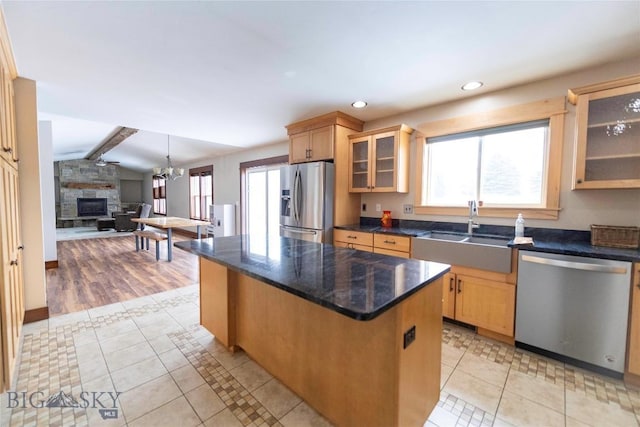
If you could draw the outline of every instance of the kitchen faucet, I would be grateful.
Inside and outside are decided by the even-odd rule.
[[[473,229],[479,228],[481,226],[476,222],[474,222],[473,218],[478,215],[477,201],[473,200],[469,200],[471,201],[468,201],[469,211],[469,216],[467,234],[472,235],[473,231]]]

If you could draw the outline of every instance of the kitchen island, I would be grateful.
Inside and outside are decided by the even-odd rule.
[[[253,359],[336,425],[422,426],[439,398],[442,318],[442,277],[450,268],[446,264],[398,258],[287,238],[235,236],[178,242],[175,246],[200,256],[200,304],[201,324],[231,351],[241,348]]]

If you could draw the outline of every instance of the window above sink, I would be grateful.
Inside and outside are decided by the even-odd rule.
[[[414,213],[419,214],[465,216],[467,211],[467,200],[482,200],[480,216],[514,218],[521,212],[526,218],[549,219],[558,219],[561,160],[564,126],[565,102],[563,97],[468,116],[428,123],[418,127],[417,144],[417,166],[418,178]]]

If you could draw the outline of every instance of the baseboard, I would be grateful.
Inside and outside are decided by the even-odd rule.
[[[58,268],[58,260],[54,260],[52,261],[45,261],[45,270],[49,269],[53,269]]]
[[[25,311],[24,319],[23,323],[30,323],[42,320],[49,319],[49,313],[48,306],[44,306],[46,307],[42,307],[35,309]]]

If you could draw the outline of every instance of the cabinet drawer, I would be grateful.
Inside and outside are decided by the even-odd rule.
[[[352,231],[348,230],[334,229],[334,241],[349,243],[368,246],[373,246],[373,235],[372,233]]]
[[[379,248],[410,253],[411,240],[410,237],[404,236],[389,235],[379,234],[374,234],[374,247]]]
[[[409,252],[399,251],[375,247],[373,251],[375,253],[387,255],[394,256],[402,258],[410,258],[410,256]]]

